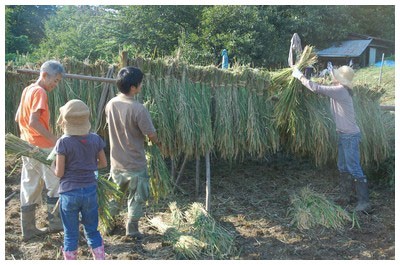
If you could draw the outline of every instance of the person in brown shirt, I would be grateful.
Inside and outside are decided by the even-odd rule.
[[[143,206],[149,197],[149,177],[147,171],[147,163],[145,153],[144,143],[147,136],[151,142],[159,145],[158,137],[148,110],[139,102],[133,97],[137,94],[141,92],[142,86],[143,74],[140,69],[133,67],[125,67],[119,71],[117,79],[117,86],[120,93],[108,102],[105,109],[106,119],[108,127],[110,142],[110,175],[123,191],[128,193],[128,218],[126,226],[126,235],[135,238],[141,239],[143,236],[138,229],[138,221],[143,215]]]

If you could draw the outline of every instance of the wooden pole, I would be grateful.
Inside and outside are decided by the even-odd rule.
[[[379,81],[379,85],[381,85],[382,74],[382,70],[384,62],[384,52],[382,55],[381,65],[380,70]]]
[[[175,162],[174,157],[172,154],[170,158],[171,162],[171,182],[174,182],[175,180]]]
[[[116,79],[110,78],[100,77],[88,76],[76,74],[64,74],[64,78],[78,79],[81,80],[94,81],[110,83],[116,83]],[[39,75],[40,73],[40,71],[28,69],[18,69],[17,71],[18,73],[27,74],[34,74]]]
[[[210,166],[210,153],[208,150],[205,155],[206,169],[206,208],[207,212],[210,212],[211,205],[210,204],[211,189],[211,185]]]
[[[188,159],[188,155],[186,154],[183,161],[180,169],[178,173],[178,175],[175,182],[175,185],[178,185],[178,183],[182,175],[183,175],[184,169],[186,165]]]
[[[122,68],[128,66],[128,52],[126,51],[122,51],[120,54],[120,63],[122,67]]]
[[[195,182],[195,195],[196,199],[198,198],[199,194],[199,185],[200,169],[200,157],[197,153],[196,158],[196,165]]]
[[[395,111],[395,106],[393,105],[394,106],[390,105],[380,105],[381,110],[386,111]]]

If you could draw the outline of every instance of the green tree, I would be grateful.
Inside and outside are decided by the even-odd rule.
[[[131,56],[158,57],[175,56],[194,65],[220,64],[222,49],[227,48],[231,63],[247,64],[255,67],[278,68],[287,66],[287,57],[291,37],[295,32],[300,35],[303,45],[311,45],[319,49],[325,48],[333,42],[344,39],[352,32],[370,35],[394,40],[394,6],[321,6],[307,5],[287,6],[272,5],[250,6],[245,5],[213,6],[112,6],[53,6],[46,8],[57,12],[50,16],[51,12],[41,16],[26,7],[10,6],[6,8],[6,51],[19,51],[23,53],[33,49],[38,56],[53,57],[75,57],[80,60],[87,59],[91,61],[103,59],[114,63],[121,49],[128,50]],[[46,18],[41,34],[33,34],[32,30],[23,31],[25,27],[16,28],[18,16],[26,16],[23,21],[29,21],[31,29],[41,28],[34,23],[35,19]],[[42,39],[39,49],[34,46]]]
[[[199,22],[202,6],[128,6],[123,8],[119,9],[118,16],[118,39],[120,44],[134,47],[138,52],[147,56],[168,56],[177,50],[182,33],[189,34],[195,33]]]
[[[5,7],[5,34],[6,32],[5,44],[6,54],[14,54],[18,52],[24,54],[30,52],[38,46],[44,36],[44,23],[48,17],[55,13],[56,7],[52,6],[24,5],[10,5]]]
[[[102,59],[111,61],[118,52],[118,45],[113,33],[115,31],[113,23],[114,17],[114,13],[100,6],[63,6],[58,9],[57,13],[48,20],[45,24],[46,39],[41,43],[40,48],[37,50],[37,54],[43,56],[54,56],[59,58],[66,57],[74,57],[80,60],[86,60],[93,61]]]
[[[375,5],[366,5],[364,6],[350,6],[348,9],[348,15],[352,17],[357,29],[357,33],[378,37],[390,40],[395,40],[395,7],[392,5],[383,5],[379,6]]]

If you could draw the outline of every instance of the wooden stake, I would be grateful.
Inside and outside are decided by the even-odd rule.
[[[211,185],[210,166],[210,153],[208,150],[205,155],[206,167],[206,208],[207,212],[210,212],[211,205],[210,204],[211,189]]]
[[[384,52],[382,55],[381,65],[380,70],[379,81],[379,85],[381,85],[382,75],[382,70],[384,62]]]
[[[122,61],[120,61],[122,68],[128,66],[128,52],[126,51],[122,51],[120,54],[120,60]]]
[[[199,184],[200,168],[200,156],[198,155],[196,155],[196,165],[195,182],[195,193],[196,199],[198,198],[199,194]]]

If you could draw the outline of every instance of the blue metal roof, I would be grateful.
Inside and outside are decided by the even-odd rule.
[[[368,39],[370,40],[350,40],[339,42],[328,48],[317,52],[318,57],[357,57],[361,55],[372,41],[372,39]]]

